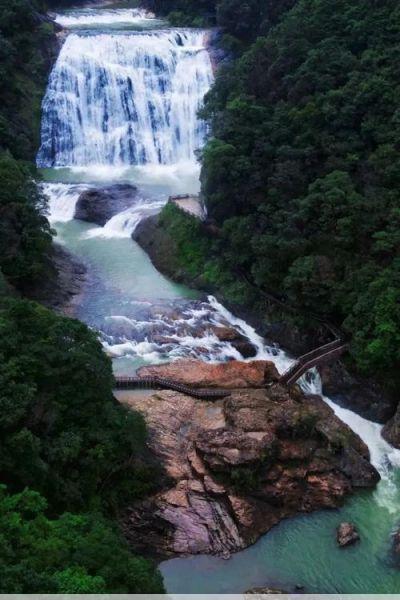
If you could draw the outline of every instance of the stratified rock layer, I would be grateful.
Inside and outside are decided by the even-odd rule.
[[[170,481],[169,487],[148,500],[131,506],[121,522],[127,538],[137,548],[149,550],[163,556],[179,554],[213,553],[228,556],[252,543],[282,519],[297,513],[336,507],[357,487],[373,487],[380,477],[369,461],[368,449],[358,436],[339,420],[319,396],[305,396],[295,387],[291,392],[277,383],[266,389],[250,389],[234,391],[224,400],[205,402],[175,392],[167,391],[141,397],[125,394],[120,399],[143,414],[148,425],[151,449],[165,469]]]

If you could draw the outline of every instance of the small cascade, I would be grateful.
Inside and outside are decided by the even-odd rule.
[[[300,385],[306,393],[316,394],[321,395],[325,402],[331,407],[338,418],[356,432],[369,448],[371,462],[375,467],[381,476],[382,481],[378,486],[374,493],[376,500],[380,506],[385,507],[389,512],[394,513],[399,512],[399,491],[396,482],[394,481],[395,469],[400,468],[400,450],[396,449],[389,444],[385,440],[381,435],[383,426],[377,423],[368,420],[348,409],[341,407],[333,402],[331,399],[323,395],[321,379],[315,368],[300,379]]]
[[[75,185],[59,183],[47,183],[42,184],[42,188],[48,199],[48,218],[51,224],[56,223],[67,222],[73,219],[75,211],[75,207],[80,194],[87,188],[87,186],[76,184]]]
[[[102,227],[98,227],[87,232],[87,237],[123,238],[130,238],[140,221],[145,218],[160,211],[165,204],[165,198],[152,200],[139,199],[136,205],[126,210],[115,215]]]
[[[212,296],[208,296],[208,301],[210,305],[220,317],[237,330],[249,340],[257,350],[257,354],[253,360],[270,360],[274,362],[280,374],[289,367],[293,362],[283,351],[276,346],[270,346],[265,344],[265,340],[258,334],[254,328],[243,320],[235,316]]]
[[[137,9],[97,9],[92,8],[88,9],[83,9],[69,10],[55,15],[55,22],[65,28],[104,27],[114,26],[115,27],[138,25],[153,24],[155,18],[153,14],[143,9],[135,8]]]
[[[198,119],[197,113],[213,79],[211,62],[206,47],[206,32],[198,30],[172,30],[143,33],[122,33],[70,34],[66,40],[51,75],[43,105],[43,114],[41,135],[42,141],[37,160],[39,167],[69,166],[112,165],[116,166],[154,164],[170,165],[184,161],[195,161],[195,153],[204,143],[207,125]]]

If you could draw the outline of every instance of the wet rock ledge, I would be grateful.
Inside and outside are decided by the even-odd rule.
[[[115,215],[131,207],[135,202],[137,198],[137,187],[127,184],[116,184],[106,187],[89,189],[81,193],[78,199],[75,210],[74,218],[96,224],[102,227]]]
[[[37,283],[24,291],[25,296],[42,304],[48,308],[52,309],[61,314],[73,316],[77,303],[78,303],[87,281],[87,268],[82,262],[65,248],[59,244],[53,243],[51,250],[47,258],[48,264],[46,275],[40,279]]]
[[[143,414],[148,425],[150,448],[164,467],[171,483],[163,490],[144,502],[131,505],[121,520],[124,533],[133,546],[160,556],[212,553],[227,556],[251,544],[282,519],[300,513],[339,506],[355,489],[373,487],[380,477],[369,461],[368,448],[352,430],[338,419],[319,396],[305,396],[296,385],[290,390],[277,383],[275,367],[263,361],[262,369],[257,365],[254,371],[265,373],[264,381],[252,385],[247,374],[240,380],[240,363],[235,363],[237,371],[234,385],[238,387],[225,399],[212,402],[198,400],[176,392],[164,391],[141,396],[124,393],[119,399]],[[205,385],[209,380],[216,387],[227,386],[228,376],[217,372],[214,365],[198,362],[197,385]],[[162,377],[172,372],[177,379],[181,365],[181,381],[190,381],[187,361],[169,366],[150,367]],[[195,361],[190,361],[193,374]],[[222,370],[231,368],[228,362]]]

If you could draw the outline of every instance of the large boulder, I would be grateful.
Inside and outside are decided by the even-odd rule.
[[[198,388],[223,388],[227,389],[254,388],[262,387],[269,383],[278,381],[279,374],[273,362],[263,360],[246,362],[238,361],[232,361],[218,364],[208,363],[198,360],[187,359],[176,361],[162,365],[148,366],[140,368],[137,374],[142,377],[149,377],[156,376],[171,379]]]
[[[214,326],[210,328],[210,329],[218,339],[222,342],[228,342],[240,353],[243,358],[254,358],[257,353],[257,349],[244,335],[240,334],[237,330],[232,327],[224,326]]]
[[[117,184],[102,188],[95,188],[87,190],[81,193],[76,204],[74,218],[103,226],[115,215],[131,207],[136,201],[137,188],[129,184]]]
[[[320,397],[304,395],[298,387],[290,389],[277,384],[264,389],[245,389],[233,392],[226,399],[214,401],[199,401],[191,397],[171,391],[142,394],[118,393],[120,400],[143,414],[149,429],[149,446],[164,469],[169,482],[165,488],[145,501],[131,504],[122,518],[122,527],[127,538],[135,548],[155,552],[161,557],[180,554],[213,553],[226,556],[253,543],[282,519],[301,513],[340,506],[346,497],[358,487],[371,488],[378,482],[379,475],[368,461],[368,449],[358,436],[339,420],[329,406]],[[351,452],[351,461],[345,458]]]
[[[349,522],[343,522],[338,526],[337,531],[337,542],[340,547],[345,547],[353,544],[360,540],[360,537],[354,524]]]

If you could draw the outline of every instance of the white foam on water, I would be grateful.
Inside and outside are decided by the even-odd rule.
[[[85,27],[117,25],[119,26],[130,25],[140,25],[153,24],[156,15],[143,9],[103,9],[97,10],[91,7],[90,9],[72,10],[66,11],[62,13],[57,13],[54,20],[63,27],[68,28],[78,28]]]
[[[400,513],[400,491],[394,480],[395,470],[400,469],[400,450],[393,448],[382,436],[382,425],[366,419],[349,409],[344,408],[336,404],[329,398],[322,394],[322,387],[321,380],[316,370],[314,369],[310,372],[308,377],[304,376],[300,382],[302,387],[306,393],[313,393],[321,395],[325,402],[331,407],[338,418],[352,429],[365,443],[368,447],[370,454],[370,460],[381,476],[381,481],[378,485],[374,493],[377,503],[381,506],[385,508],[391,513]]]
[[[140,357],[149,363],[156,364],[164,361],[163,360],[158,351],[155,345],[147,341],[138,342],[127,340],[120,343],[113,344],[103,340],[102,342],[105,351],[111,358],[134,357]]]
[[[92,35],[72,33],[67,37],[50,77],[43,105],[41,144],[37,159],[38,167],[80,167],[106,165],[121,167],[132,165],[173,165],[182,161],[196,161],[196,149],[203,147],[207,131],[206,124],[197,118],[198,111],[213,80],[212,64],[206,46],[206,31],[188,30],[152,31],[146,34],[96,33]]]
[[[113,217],[102,227],[97,227],[88,231],[85,235],[86,238],[100,237],[107,238],[129,238],[141,220],[152,214],[157,212],[165,205],[166,199],[154,200],[156,201],[143,200],[139,200],[135,206],[117,214]]]
[[[73,219],[75,211],[76,204],[80,194],[88,187],[80,184],[74,185],[59,183],[42,183],[42,188],[48,199],[48,218],[50,223],[67,222]]]
[[[56,177],[57,182],[90,184],[92,185],[112,182],[129,183],[135,182],[137,186],[154,189],[158,189],[166,195],[184,193],[197,194],[200,189],[200,165],[195,157],[189,160],[181,160],[169,165],[154,164],[121,166],[101,164],[93,164],[85,166],[54,167],[50,170],[45,168],[45,175]]]
[[[266,345],[264,340],[261,336],[257,334],[256,330],[242,319],[236,317],[212,296],[208,296],[208,301],[217,314],[236,329],[250,341],[254,345],[257,350],[257,354],[255,357],[247,360],[270,360],[274,362],[279,372],[281,373],[289,367],[293,362],[293,359],[291,359],[280,349]]]

